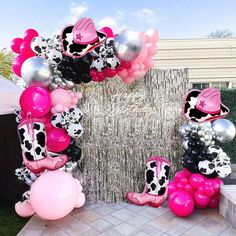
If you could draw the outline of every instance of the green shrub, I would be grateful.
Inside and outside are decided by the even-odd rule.
[[[225,104],[230,110],[229,114],[226,118],[233,122],[236,127],[236,89],[231,89],[233,90],[222,90],[221,93],[221,97],[223,104]],[[225,144],[219,144],[223,149],[231,158],[231,163],[232,163],[236,164],[236,138],[234,138],[234,140],[229,143]]]

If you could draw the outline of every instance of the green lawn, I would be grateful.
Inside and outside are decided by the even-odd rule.
[[[26,223],[29,219],[30,218],[23,218],[17,215],[13,206],[11,207],[0,207],[0,236],[15,236],[21,229]]]

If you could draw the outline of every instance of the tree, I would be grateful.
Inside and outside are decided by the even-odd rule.
[[[12,74],[12,62],[14,58],[14,57],[13,53],[5,51],[6,50],[2,50],[1,52],[0,50],[0,75],[1,75],[6,78],[9,79],[10,79],[10,75]]]
[[[209,38],[229,38],[233,37],[233,32],[228,29],[224,29],[226,30],[216,30],[216,31],[209,34],[208,37]]]

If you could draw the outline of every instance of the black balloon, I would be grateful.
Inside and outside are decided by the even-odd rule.
[[[72,81],[76,84],[80,84],[81,82],[86,83],[90,82],[92,80],[89,74],[92,60],[92,56],[89,54],[87,54],[81,58],[74,58],[67,56],[63,55],[62,61],[61,62],[58,66],[57,68],[61,73],[64,78],[68,80]]]
[[[69,161],[78,162],[80,160],[81,156],[81,148],[78,146],[76,144],[73,139],[67,149],[63,151],[63,154],[66,154],[68,157]]]

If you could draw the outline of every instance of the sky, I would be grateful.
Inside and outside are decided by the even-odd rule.
[[[236,37],[236,0],[89,0],[85,1],[69,0],[0,0],[0,49],[4,47],[9,47],[11,40],[16,37],[22,37],[25,30],[29,28],[36,29],[42,37],[52,37],[55,33],[60,32],[64,25],[74,24],[80,17],[89,17],[93,19],[98,29],[105,26],[109,26],[117,33],[124,29],[140,31],[144,31],[150,28],[155,28],[159,31],[161,39],[182,38],[204,38],[212,32],[219,30],[230,29]]]

